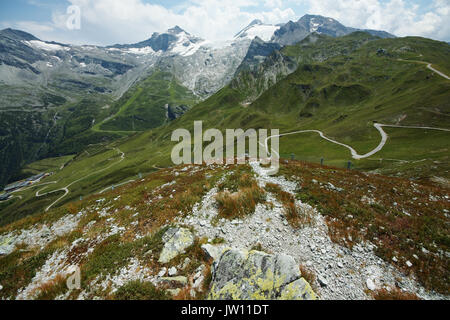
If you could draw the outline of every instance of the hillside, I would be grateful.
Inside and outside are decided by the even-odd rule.
[[[449,213],[448,190],[400,179],[284,160],[279,175],[269,177],[257,163],[244,166],[182,166],[158,171],[128,185],[21,220],[0,229],[0,297],[5,298],[28,299],[248,299],[377,299],[389,298],[442,299],[448,292],[448,229],[445,223]],[[81,284],[79,289],[70,290],[64,285],[76,266],[80,268]]]
[[[138,83],[124,94],[115,104],[112,111],[116,113],[107,118],[92,128],[93,131],[108,131],[112,132],[119,131],[143,131],[161,126],[169,121],[174,120],[182,115],[196,103],[198,99],[191,91],[179,84],[173,75],[167,72],[155,71],[153,74]]]

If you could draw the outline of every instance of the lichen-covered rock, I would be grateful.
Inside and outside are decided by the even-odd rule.
[[[12,239],[8,237],[0,237],[0,256],[7,255],[14,251],[15,247],[13,243],[13,239]]]
[[[159,263],[167,263],[177,256],[186,251],[184,250],[194,243],[194,236],[189,230],[182,228],[171,228],[164,234],[162,239],[165,244],[159,258]]]
[[[273,300],[277,299],[286,300],[314,300],[317,298],[310,285],[301,276],[298,266],[292,257],[285,255],[271,255],[257,251],[248,251],[233,249],[226,249],[215,265],[212,284],[209,299],[230,300]]]
[[[310,285],[303,277],[299,279],[290,283],[283,288],[280,295],[279,300],[316,300],[317,298]]]

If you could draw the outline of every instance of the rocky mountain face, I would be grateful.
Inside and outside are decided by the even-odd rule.
[[[150,49],[156,52],[161,51],[163,52],[172,51],[172,53],[177,53],[184,54],[188,53],[191,46],[204,41],[200,38],[195,37],[186,32],[178,26],[176,26],[168,30],[164,33],[154,33],[150,39],[134,44],[129,44],[121,45],[119,44],[108,47],[109,48],[126,49],[146,49],[148,53]]]
[[[253,21],[250,25],[241,31],[236,37],[249,37],[249,35],[261,34],[265,39],[255,36],[249,47],[247,54],[236,71],[235,77],[232,82],[232,86],[247,94],[247,102],[251,102],[255,99],[263,92],[283,78],[296,70],[298,62],[308,58],[298,55],[293,59],[278,52],[285,46],[300,43],[304,45],[313,44],[320,39],[328,37],[342,37],[358,31],[371,35],[373,40],[380,38],[392,38],[394,36],[386,32],[373,30],[363,30],[346,27],[334,19],[315,15],[305,15],[296,22],[289,21],[288,23],[275,26],[270,26],[273,33],[271,37],[267,37],[267,32],[263,33],[270,28],[258,20]],[[322,56],[316,55],[312,60],[321,61],[325,60],[334,55],[341,54],[343,52],[334,48],[323,48]]]
[[[26,107],[31,99],[28,94],[27,100],[19,99],[8,94],[12,86],[15,92],[20,88],[39,87],[42,92],[56,92],[61,95],[72,98],[79,94],[85,95],[91,93],[113,93],[119,96],[131,85],[151,63],[150,58],[143,61],[134,55],[124,55],[104,48],[92,46],[74,46],[42,41],[29,34],[11,29],[7,29],[0,32],[1,51],[0,58],[0,82],[2,98],[6,98],[9,106]],[[43,100],[37,93],[33,97],[35,101],[31,106],[40,107],[46,106]]]
[[[17,30],[7,29],[0,32],[0,82],[3,88],[10,86],[42,86],[42,89],[62,91],[62,95],[73,96],[74,92],[91,93],[109,93],[120,97],[147,69],[158,68],[173,72],[183,85],[202,97],[211,95],[230,81],[243,64],[252,69],[275,50],[279,50],[282,46],[299,42],[312,33],[316,33],[336,37],[346,35],[357,30],[342,25],[334,19],[317,16],[306,15],[297,22],[289,22],[283,25],[268,25],[256,20],[237,34],[233,40],[223,43],[213,43],[192,35],[177,26],[162,33],[155,33],[147,40],[134,44],[113,45],[108,47],[86,46],[74,46],[42,41],[31,35]],[[30,98],[17,99],[9,94],[8,105],[20,105],[30,103]],[[385,32],[365,30],[370,33],[382,37],[392,37]],[[43,105],[42,98],[34,97],[35,106]],[[8,97],[9,88],[1,91],[2,97]]]
[[[269,56],[275,51],[280,50],[282,47],[278,43],[264,42],[260,37],[255,37],[251,43],[246,55],[243,60],[239,67],[236,71],[236,75],[237,74],[244,70],[253,71]]]
[[[290,57],[284,55],[276,50],[265,58],[261,64],[257,65],[253,64],[245,65],[241,65],[238,70],[235,77],[231,83],[231,87],[238,90],[243,93],[246,98],[243,104],[249,104],[258,98],[262,93],[282,79],[293,72],[297,69],[297,62]]]
[[[292,45],[302,40],[312,33],[316,33],[336,37],[347,35],[356,31],[363,31],[382,38],[392,38],[394,36],[386,32],[373,30],[365,30],[346,27],[334,19],[316,15],[305,15],[296,22],[290,21],[275,32],[270,41],[284,45]]]
[[[296,44],[295,48],[283,49],[280,45],[270,42],[265,42],[257,38],[255,38],[250,47],[248,54],[238,69],[231,83],[232,87],[244,93],[247,99],[244,103],[250,103],[256,99],[269,88],[285,77],[297,70],[298,65],[302,63],[322,62],[339,55],[348,54],[356,50],[368,42],[376,40],[380,38],[361,31],[342,37],[342,42],[336,44],[333,37],[322,34],[312,33]]]
[[[136,55],[130,54],[124,55],[120,52],[113,52],[105,48],[90,46],[75,46],[42,41],[27,33],[10,29],[0,31],[0,94],[2,101],[0,108],[0,124],[2,128],[0,140],[0,151],[3,162],[0,171],[0,185],[4,184],[24,163],[47,156],[51,153],[51,149],[60,141],[67,140],[73,136],[89,129],[95,121],[100,121],[107,113],[107,109],[102,109],[129,89],[131,85],[144,75],[153,62],[154,56],[143,59]],[[78,152],[81,145],[102,141],[108,135],[98,134],[72,144],[71,150],[55,150],[55,155],[67,152]]]

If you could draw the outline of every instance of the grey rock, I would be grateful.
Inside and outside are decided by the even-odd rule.
[[[326,287],[328,286],[328,282],[324,277],[319,275],[317,279],[319,283],[322,287]]]
[[[158,277],[162,277],[166,275],[167,271],[167,268],[163,267],[158,274]]]
[[[177,256],[186,251],[184,250],[194,243],[194,237],[192,233],[188,230],[183,228],[170,228],[163,236],[163,240],[165,243],[159,259],[159,263],[167,263]]]
[[[302,299],[306,298],[311,299],[317,298],[310,286],[304,279],[300,278],[300,274],[298,266],[292,257],[285,255],[271,255],[263,252],[255,251],[246,251],[235,249],[227,249],[221,256],[215,269],[209,299],[223,299],[227,300],[232,299],[252,300],[259,299]]]
[[[368,289],[372,291],[376,290],[376,286],[375,282],[371,279],[370,278],[366,280],[366,284]]]
[[[171,267],[168,272],[168,275],[171,276],[171,277],[176,275],[177,273],[177,269],[175,267]]]

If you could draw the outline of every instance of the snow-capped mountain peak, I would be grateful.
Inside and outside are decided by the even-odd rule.
[[[180,28],[176,29],[177,40],[170,46],[168,51],[173,54],[184,56],[189,56],[195,53],[202,45],[206,44],[206,41],[200,38],[191,36],[191,35]],[[173,28],[175,29],[170,29],[169,32],[174,30],[178,27]]]
[[[152,54],[156,53],[168,55],[175,55],[188,56],[194,54],[205,42],[203,39],[193,36],[178,26],[176,26],[162,33],[154,32],[150,39],[134,44],[120,45],[115,45],[108,48],[113,49],[117,49],[124,50],[129,53],[137,54],[141,55],[146,54]]]
[[[167,30],[167,33],[173,34],[186,33],[187,33],[186,31],[181,28],[178,25],[174,27]]]
[[[275,31],[276,31],[281,27],[275,25],[265,24],[260,20],[254,20],[245,28],[238,33],[235,37],[236,40],[241,39],[248,39],[252,40],[256,37],[258,37],[265,41],[269,41],[273,35]]]

